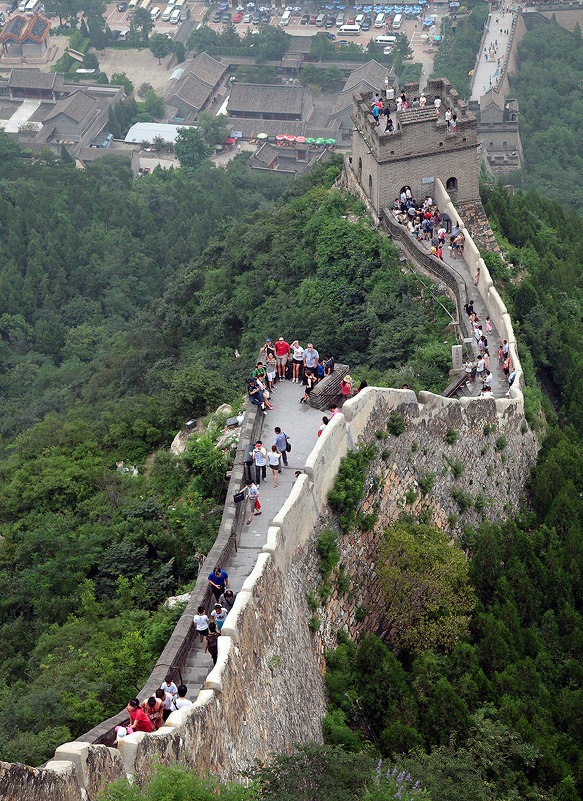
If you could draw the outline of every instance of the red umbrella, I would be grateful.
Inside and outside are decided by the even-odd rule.
[[[293,135],[288,135],[285,137],[288,142],[292,142],[296,141],[296,137]]]
[[[235,144],[236,140],[233,138],[229,138],[231,137],[224,139],[224,144],[226,144],[230,145]]]
[[[277,141],[282,141],[286,139],[286,136],[283,134],[279,134],[281,135],[277,135],[276,138]]]
[[[302,144],[304,144],[306,141],[305,137],[301,136],[297,136],[296,138],[296,142]]]

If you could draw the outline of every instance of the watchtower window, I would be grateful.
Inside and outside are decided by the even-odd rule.
[[[373,176],[369,175],[368,185],[369,189],[369,196],[372,196],[372,192],[373,182],[372,177]]]
[[[447,179],[446,184],[446,191],[451,192],[456,192],[458,188],[458,183],[457,178],[453,177],[451,177]]]

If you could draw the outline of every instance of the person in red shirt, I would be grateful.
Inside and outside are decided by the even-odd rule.
[[[141,731],[150,733],[152,730],[152,724],[150,719],[141,707],[138,699],[134,698],[129,701],[126,708],[130,716],[130,725],[134,732]]]
[[[276,361],[278,377],[281,381],[285,379],[285,371],[287,359],[290,349],[290,345],[285,341],[283,337],[279,337],[275,344]]]

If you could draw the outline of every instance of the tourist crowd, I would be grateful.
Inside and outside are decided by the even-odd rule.
[[[440,213],[431,196],[426,196],[422,203],[414,200],[410,186],[404,186],[401,191],[400,196],[393,203],[392,213],[396,221],[406,226],[415,239],[430,242],[431,254],[443,260],[443,248],[448,246],[450,257],[463,256],[465,238],[460,222],[453,224],[447,213]]]

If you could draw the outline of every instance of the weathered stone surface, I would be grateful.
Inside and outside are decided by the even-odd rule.
[[[73,763],[78,784],[86,791],[88,800],[95,799],[102,787],[124,776],[124,769],[121,755],[116,749],[101,745],[95,745],[78,741],[66,743],[58,747],[55,753],[55,760]]]
[[[81,801],[82,793],[76,780],[75,769],[71,762],[52,761],[46,769],[34,768],[17,763],[10,763],[0,762],[0,801],[66,801]]]

